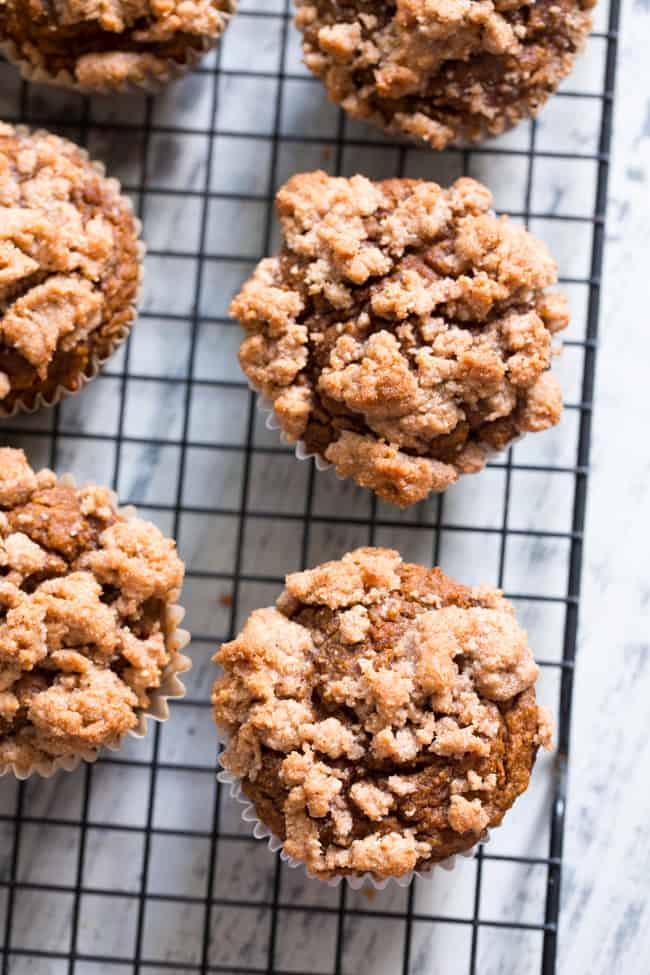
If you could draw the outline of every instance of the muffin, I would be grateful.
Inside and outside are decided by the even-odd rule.
[[[590,10],[596,0],[538,0],[533,4],[507,0],[472,2],[460,0],[403,0],[391,3],[362,0],[342,4],[334,0],[297,0],[297,25],[304,35],[304,63],[325,83],[329,96],[351,115],[440,149],[457,142],[474,142],[502,132],[523,119],[535,115],[569,72],[591,28]]]
[[[539,672],[513,609],[497,589],[470,589],[447,578],[441,570],[404,563],[396,551],[365,547],[311,570],[289,575],[276,607],[254,611],[237,639],[224,645],[216,656],[225,673],[215,684],[212,697],[216,722],[229,741],[221,757],[223,766],[241,780],[242,792],[254,805],[257,817],[283,842],[284,851],[320,879],[369,873],[378,879],[422,871],[477,844],[488,828],[498,826],[516,798],[526,789],[539,745],[551,746],[549,714],[536,704],[534,684]]]
[[[118,510],[112,492],[94,485],[78,488],[68,479],[58,480],[49,469],[34,473],[21,450],[2,448],[0,452],[0,775],[10,769],[22,778],[35,769],[45,775],[59,767],[72,768],[80,759],[93,760],[102,746],[117,748],[126,732],[145,733],[144,714],[166,718],[165,698],[181,696],[183,689],[176,676],[190,665],[179,651],[186,636],[175,628],[182,615],[175,603],[181,591],[184,569],[172,541],[164,537],[155,526]]]
[[[556,281],[557,268],[545,246],[519,225],[491,213],[491,193],[480,183],[463,177],[446,190],[431,182],[398,178],[374,184],[360,175],[347,180],[316,172],[294,176],[278,193],[277,204],[284,244],[278,257],[263,260],[230,307],[248,333],[240,348],[240,362],[253,387],[269,399],[286,438],[335,466],[338,474],[374,491],[382,499],[405,507],[449,486],[462,474],[480,471],[491,451],[502,450],[523,432],[543,430],[559,422],[562,400],[559,384],[549,371],[552,355],[551,336],[568,325],[567,303],[562,295],[543,291]]]
[[[85,91],[108,91],[128,88],[133,85],[150,87],[167,81],[188,69],[218,41],[235,9],[235,0],[190,0],[180,3],[167,0],[114,0],[110,3],[95,3],[88,0],[57,0],[56,5],[46,0],[5,0],[0,5],[0,39],[10,58],[18,63],[26,77]]]
[[[45,132],[32,132],[0,123],[0,414],[9,415],[19,409],[29,410],[55,402],[65,393],[75,392],[94,375],[120,342],[126,338],[134,319],[141,275],[143,248],[139,241],[140,226],[117,181],[105,177],[102,166],[89,161],[85,152],[71,142]]]

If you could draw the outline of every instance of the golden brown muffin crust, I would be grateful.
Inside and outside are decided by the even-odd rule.
[[[429,866],[474,845],[487,828],[498,825],[518,795],[526,789],[538,746],[550,743],[549,715],[535,704],[534,684],[538,671],[512,607],[496,589],[466,589],[440,571],[403,563],[397,551],[361,548],[338,560],[289,577],[276,607],[255,611],[238,637],[223,646],[215,658],[225,671],[212,690],[215,719],[229,738],[222,765],[241,778],[244,794],[254,803],[257,815],[284,843],[284,850],[320,878],[369,872],[378,877],[400,875]]]
[[[384,500],[406,506],[484,466],[489,449],[501,449],[522,432],[543,429],[558,422],[561,409],[560,387],[550,373],[551,336],[569,323],[565,297],[543,290],[556,281],[556,266],[545,246],[520,226],[492,214],[490,191],[472,179],[459,179],[447,190],[431,182],[403,179],[373,183],[359,175],[347,180],[316,172],[294,176],[278,193],[277,205],[285,243],[279,257],[262,261],[230,308],[248,333],[240,349],[240,362],[252,385],[270,399],[289,441],[304,440],[309,451],[334,464],[338,473],[372,489]]]
[[[107,489],[91,485],[80,489],[58,480],[51,471],[33,472],[22,451],[0,447],[0,768],[13,765],[26,771],[36,765],[63,756],[91,753],[102,746],[116,744],[124,733],[134,728],[177,651],[168,647],[167,612],[179,596],[184,569],[171,540],[164,538],[155,526],[138,519],[129,519],[116,509],[114,496]]]
[[[0,411],[9,413],[18,401],[31,408],[39,394],[50,400],[59,386],[75,392],[97,361],[105,359],[133,322],[140,275],[139,228],[128,199],[120,194],[117,182],[106,178],[75,144],[43,131],[32,133],[0,123]]]
[[[117,87],[130,82],[138,83],[168,74],[170,62],[184,65],[192,51],[201,53],[218,40],[236,6],[235,0],[185,0],[178,2],[163,0],[59,0],[54,5],[48,0],[6,0],[0,6],[0,40],[11,42],[19,59],[55,78],[63,72],[81,86],[92,88]]]
[[[425,142],[437,149],[462,140],[476,141],[501,132],[528,116],[534,116],[572,68],[576,53],[580,50],[592,25],[588,11],[596,0],[541,0],[531,3],[509,0],[403,0],[388,3],[366,0],[297,0],[297,25],[304,35],[305,64],[325,83],[329,96],[354,116]]]

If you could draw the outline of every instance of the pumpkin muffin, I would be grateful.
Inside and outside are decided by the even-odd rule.
[[[180,2],[165,0],[113,0],[109,3],[98,3],[91,0],[22,0],[4,0],[0,5],[0,38],[10,58],[18,63],[25,75],[31,79],[87,90],[108,91],[132,86],[166,82],[189,68],[218,41],[235,9],[235,0],[187,0]]]
[[[89,161],[85,152],[71,142],[43,131],[32,133],[0,123],[0,415],[30,409],[56,402],[65,393],[74,392],[97,373],[100,366],[126,337],[134,320],[141,273],[143,248],[139,241],[140,225],[116,181],[105,177],[102,166]]]
[[[381,499],[405,507],[449,486],[462,474],[481,471],[491,451],[502,450],[523,432],[543,430],[559,422],[562,402],[560,386],[550,372],[552,335],[568,325],[567,303],[562,295],[544,291],[557,280],[557,267],[545,246],[519,225],[491,213],[491,193],[479,182],[463,177],[446,190],[431,182],[401,178],[374,183],[361,176],[344,179],[317,172],[294,176],[276,195],[284,245],[278,257],[263,260],[230,307],[247,332],[239,358],[252,386],[269,399],[286,438],[335,466],[337,473],[373,490]]]
[[[188,661],[179,651],[184,635],[175,630],[181,616],[175,604],[181,589],[184,571],[173,541],[166,539],[154,525],[118,511],[111,491],[94,485],[81,488],[45,469],[35,474],[21,451],[0,448],[0,774],[10,769],[22,777],[35,769],[45,774],[58,767],[72,768],[79,758],[93,760],[101,746],[117,747],[127,731],[145,732],[144,713],[166,716],[165,698],[183,692],[174,675],[188,668]]]
[[[304,63],[325,83],[328,95],[353,116],[443,150],[449,143],[474,142],[498,134],[538,111],[568,73],[592,26],[589,11],[596,0],[538,0],[534,3],[512,0],[398,0],[389,4],[372,0],[297,0],[297,25],[304,35]]]
[[[527,788],[539,744],[550,747],[550,721],[547,712],[536,704],[534,684],[539,672],[512,607],[496,589],[467,589],[435,569],[404,563],[394,550],[364,548],[308,571],[289,575],[276,607],[254,611],[237,639],[223,646],[215,658],[225,670],[213,689],[214,719],[229,741],[220,761],[239,780],[259,819],[283,842],[285,854],[304,863],[309,873],[322,879],[368,873],[378,879],[423,870],[475,845],[489,828],[498,826],[516,798]]]

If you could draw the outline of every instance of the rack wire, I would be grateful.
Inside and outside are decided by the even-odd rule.
[[[173,705],[170,721],[95,764],[49,781],[0,782],[0,935],[2,975],[116,975],[120,973],[285,973],[430,972],[521,975],[556,970],[568,756],[612,121],[619,1],[598,6],[596,29],[576,70],[537,120],[481,147],[438,154],[412,148],[352,122],[326,101],[319,83],[302,68],[287,0],[244,1],[219,50],[186,80],[161,96],[90,100],[22,83],[13,68],[0,61],[0,118],[51,128],[80,142],[105,162],[132,196],[148,240],[147,283],[140,319],[127,346],[83,393],[51,411],[0,425],[1,442],[25,447],[32,463],[109,483],[176,538],[189,567],[185,597],[194,636],[188,698]],[[557,713],[557,754],[539,762],[530,788],[486,847],[451,873],[371,895],[309,882],[250,836],[237,808],[217,783],[208,691],[216,673],[209,659],[219,643],[234,634],[251,608],[273,602],[285,573],[366,543],[391,544],[416,560],[438,563],[464,581],[497,583],[514,600],[542,665],[541,696]],[[495,191],[495,206],[548,240],[561,265],[563,285],[572,299],[573,321],[559,368],[569,399],[561,427],[518,444],[482,474],[403,514],[295,458],[269,433],[236,364],[237,329],[226,317],[227,302],[257,261],[278,244],[272,202],[276,187],[294,171],[318,167],[347,175],[416,175],[447,182],[463,173],[479,176]]]

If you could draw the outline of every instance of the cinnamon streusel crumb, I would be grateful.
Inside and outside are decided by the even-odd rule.
[[[596,0],[538,0],[534,4],[511,0],[401,0],[389,4],[372,0],[352,0],[343,4],[335,0],[297,0],[297,26],[304,34],[304,60],[308,68],[325,83],[330,98],[354,116],[426,143],[438,150],[461,140],[475,141],[499,133],[537,112],[571,69],[591,27],[589,11]]]
[[[126,84],[143,84],[155,79],[167,80],[170,64],[184,66],[193,53],[202,54],[219,39],[236,7],[235,0],[184,0],[178,3],[167,0],[112,0],[103,4],[90,0],[58,0],[54,6],[47,0],[4,0],[0,5],[0,41],[8,42],[15,58],[43,72],[58,82],[65,79],[84,88],[95,89],[119,88]]]
[[[163,536],[155,526],[118,512],[112,492],[94,485],[78,488],[59,481],[51,471],[33,472],[22,451],[0,447],[0,768],[13,766],[24,771],[62,756],[92,753],[104,745],[113,745],[138,723],[138,714],[149,705],[151,692],[159,687],[168,668],[186,669],[178,651],[169,645],[167,613],[180,594],[184,571],[173,542]]]
[[[318,172],[294,176],[279,192],[276,200],[285,242],[279,257],[263,260],[230,307],[248,333],[240,349],[240,362],[252,385],[270,399],[285,434],[335,465],[337,472],[376,492],[384,500],[406,506],[450,485],[462,474],[481,470],[491,449],[501,450],[522,432],[545,429],[559,421],[562,392],[549,370],[552,356],[551,337],[569,323],[565,297],[544,290],[556,281],[557,267],[545,246],[522,227],[492,214],[490,191],[470,178],[459,179],[447,190],[431,182],[403,179],[374,183],[359,175],[347,180]]]
[[[496,826],[527,785],[539,744],[550,747],[549,714],[536,705],[534,685],[539,671],[509,602],[496,589],[468,589],[445,576],[440,570],[404,563],[396,551],[364,548],[311,570],[290,575],[276,607],[254,611],[237,639],[224,645],[216,656],[225,673],[215,684],[212,697],[216,722],[229,738],[221,763],[241,780],[244,793],[254,803],[257,815],[284,843],[284,852],[304,863],[310,873],[321,878],[369,872],[377,877],[398,876],[429,866],[474,845],[488,827]]]
[[[58,387],[76,392],[84,376],[98,360],[105,359],[133,322],[140,275],[139,228],[126,197],[121,196],[116,182],[106,178],[75,144],[43,131],[32,133],[0,123],[0,412],[9,413],[18,402],[30,409],[39,394],[51,399]]]

